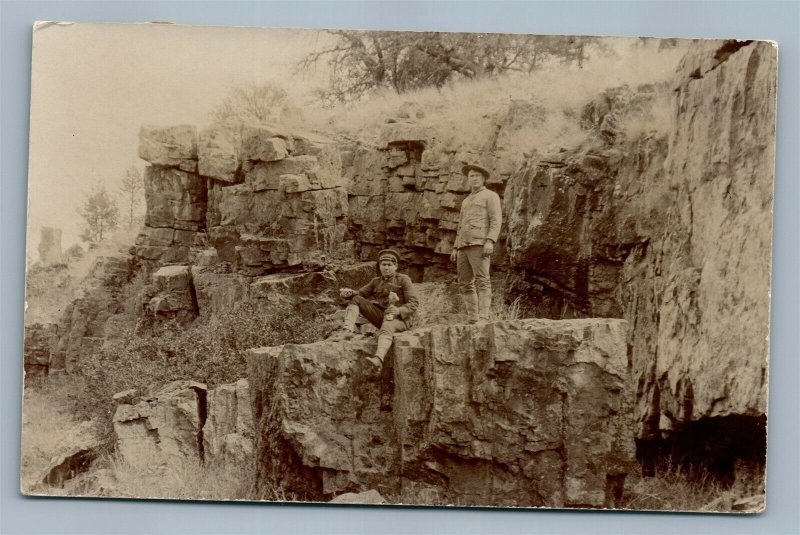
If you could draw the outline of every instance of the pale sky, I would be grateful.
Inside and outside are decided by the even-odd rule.
[[[63,229],[62,249],[79,242],[80,222],[76,209],[93,184],[104,183],[113,190],[127,168],[134,164],[143,170],[145,163],[137,157],[138,133],[141,124],[170,125],[189,123],[201,127],[208,122],[208,113],[231,89],[251,83],[277,82],[298,96],[323,82],[320,75],[296,80],[292,75],[294,63],[326,36],[314,30],[231,28],[146,24],[105,24],[78,23],[67,25],[50,25],[33,32],[33,46],[29,183],[28,255],[36,260],[41,226],[55,226]]]

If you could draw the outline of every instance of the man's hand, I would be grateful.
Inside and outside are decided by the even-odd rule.
[[[493,254],[494,248],[494,242],[490,240],[486,240],[483,246],[482,256],[487,257],[491,256]]]
[[[352,297],[357,293],[353,290],[348,288],[343,288],[339,290],[340,297],[344,298],[348,298]]]
[[[457,249],[454,248],[451,253],[450,258],[450,259],[452,262],[456,262],[457,258]]]
[[[393,305],[389,305],[386,309],[385,308],[384,315],[394,315],[396,318],[399,314],[399,308]]]

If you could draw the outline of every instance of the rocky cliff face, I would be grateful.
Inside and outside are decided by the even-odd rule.
[[[276,488],[306,500],[328,499],[338,494],[371,489],[409,501],[421,493],[451,504],[531,506],[612,506],[633,463],[634,453],[630,409],[633,391],[629,390],[624,320],[520,320],[476,325],[436,326],[397,335],[393,363],[377,373],[364,364],[373,342],[361,340],[252,350],[248,370],[251,385],[256,436],[256,485],[263,498]]]
[[[138,268],[138,261],[132,254],[120,253],[116,255],[99,257],[79,291],[79,297],[68,305],[57,327],[57,341],[51,352],[49,365],[51,370],[72,370],[76,361],[86,354],[101,347],[107,338],[113,338],[120,322],[124,322],[127,295],[124,290],[133,278]]]
[[[509,181],[506,198],[511,262],[529,286],[544,287],[552,300],[588,315],[623,316],[630,322],[631,364],[637,384],[636,416],[641,437],[658,435],[658,428],[670,430],[692,421],[730,415],[764,415],[766,407],[772,183],[774,161],[776,49],[767,43],[709,41],[695,44],[684,59],[668,92],[671,119],[668,129],[629,136],[630,124],[660,98],[653,87],[607,92],[585,109],[584,121],[599,134],[596,141],[576,148],[537,156]]]
[[[335,288],[362,284],[372,275],[374,252],[389,245],[400,250],[407,270],[418,281],[453,275],[447,257],[452,246],[460,204],[467,192],[460,166],[477,159],[494,171],[490,186],[502,195],[505,224],[495,265],[510,282],[508,297],[528,299],[547,318],[610,317],[627,319],[624,365],[630,374],[635,435],[644,442],[669,433],[689,432],[692,444],[707,448],[721,434],[763,450],[766,399],[769,271],[775,111],[775,49],[764,43],[707,41],[692,44],[672,83],[606,90],[573,117],[587,132],[588,141],[521,156],[508,148],[516,128],[537,126],[544,111],[529,103],[511,102],[507,113],[497,117],[495,131],[465,150],[446,147],[409,120],[387,122],[377,145],[331,139],[265,125],[236,128],[143,127],[140,134],[140,156],[151,164],[146,173],[147,218],[132,255],[100,264],[90,290],[72,305],[59,327],[51,362],[62,368],[103,339],[121,310],[120,289],[141,266],[145,279],[141,314],[184,321],[229,310],[238,302],[290,300],[294,305],[335,308]],[[599,504],[603,477],[616,478],[611,461],[590,474],[566,456],[565,433],[511,418],[516,387],[540,389],[553,402],[572,404],[569,370],[586,369],[602,400],[613,381],[590,364],[568,364],[575,354],[562,354],[562,334],[523,349],[516,360],[485,363],[495,332],[469,331],[463,349],[446,326],[416,333],[413,343],[398,342],[393,393],[379,390],[379,381],[354,368],[364,344],[299,349],[295,346],[266,350],[251,372],[261,477],[314,499],[375,484],[383,495],[394,493],[408,481],[451,499],[474,503],[474,485],[489,485],[497,501],[518,493],[527,504]],[[529,466],[506,450],[491,453],[476,413],[517,428],[547,432],[539,458]],[[464,386],[471,412],[454,413],[439,401],[464,394],[435,383],[439,375]],[[558,384],[540,384],[525,351],[555,359],[548,371]],[[532,478],[543,471],[558,474],[557,484],[523,489],[515,478]],[[547,420],[551,411],[535,397],[514,402]],[[474,369],[446,365],[448,351],[466,359]],[[488,436],[506,445],[506,430],[493,428]],[[605,409],[574,401],[595,417]],[[461,482],[467,465],[481,476]],[[281,399],[290,405],[273,406],[267,401]]]

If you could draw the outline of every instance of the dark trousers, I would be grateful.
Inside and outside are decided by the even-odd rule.
[[[358,305],[360,314],[366,318],[369,322],[379,329],[379,334],[386,334],[390,335],[408,330],[406,322],[397,315],[391,320],[384,320],[384,313],[385,309],[379,305],[360,296],[361,295],[357,295],[352,299],[352,303]]]

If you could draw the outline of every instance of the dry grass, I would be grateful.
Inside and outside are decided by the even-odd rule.
[[[428,326],[436,324],[450,324],[457,323],[455,319],[457,312],[457,297],[446,283],[440,283],[427,282],[414,285],[419,299],[419,305],[414,316],[414,326],[419,327]]]
[[[108,458],[101,464],[109,469],[110,478],[113,483],[113,495],[120,497],[205,500],[242,500],[251,499],[252,480],[254,471],[247,466],[230,463],[216,463],[212,465],[203,465],[196,461],[183,458],[148,459],[147,465],[133,464],[116,455]]]
[[[674,466],[667,466],[654,477],[629,476],[620,508],[640,510],[712,512],[730,512],[737,509],[736,505],[738,501],[757,496],[763,496],[765,491],[763,465],[759,467],[742,467],[736,470],[736,480],[731,487],[724,486],[705,469],[697,468],[687,471]],[[744,507],[744,512],[758,512]]]
[[[23,399],[21,446],[21,463],[20,476],[22,489],[28,491],[38,484],[38,477],[58,451],[59,446],[78,422],[67,412],[68,402],[66,393],[73,389],[73,381],[67,377],[54,377],[48,385],[26,386]]]
[[[544,150],[553,145],[571,146],[583,135],[572,115],[605,89],[625,85],[635,88],[639,84],[665,81],[672,77],[685,48],[657,51],[657,42],[643,47],[634,40],[620,40],[616,56],[598,58],[588,62],[582,69],[556,64],[530,74],[508,74],[487,78],[456,81],[440,89],[428,88],[400,94],[390,90],[378,91],[361,101],[349,105],[307,114],[307,123],[312,129],[320,131],[337,131],[343,135],[368,141],[377,139],[385,118],[393,118],[413,122],[423,127],[436,141],[452,150],[475,150],[491,137],[499,118],[503,117],[512,101],[520,100],[536,105],[545,111],[543,117],[511,134],[505,148],[513,151]]]
[[[419,305],[414,317],[414,326],[421,327],[435,325],[448,325],[467,322],[467,317],[455,284],[427,282],[415,285],[420,300]],[[492,304],[488,321],[517,320],[529,317],[521,297],[507,303],[502,291],[494,290]]]

